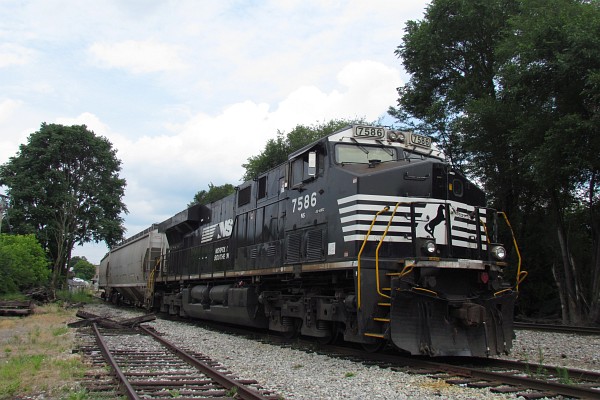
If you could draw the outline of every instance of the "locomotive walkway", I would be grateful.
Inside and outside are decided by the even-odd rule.
[[[109,364],[112,376],[104,376],[100,373],[90,375],[85,385],[90,392],[99,395],[116,396],[125,395],[130,399],[150,398],[155,399],[169,399],[175,397],[182,399],[225,399],[272,400],[278,397],[261,389],[254,380],[242,380],[233,378],[229,371],[203,354],[188,352],[167,341],[144,326],[130,327],[145,318],[136,318],[120,322],[86,313],[83,317],[88,319],[74,323],[81,325],[91,325],[79,349],[98,366]]]

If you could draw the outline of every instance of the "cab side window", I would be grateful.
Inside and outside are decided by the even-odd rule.
[[[295,186],[302,183],[304,179],[304,161],[302,157],[295,159],[291,164],[291,186]]]
[[[292,187],[300,184],[310,179],[315,179],[323,173],[324,159],[323,152],[311,151],[303,154],[291,162],[291,174],[290,178]]]

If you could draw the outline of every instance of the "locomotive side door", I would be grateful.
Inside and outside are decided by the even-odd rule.
[[[324,151],[321,146],[317,145],[311,148],[302,150],[290,156],[289,168],[287,177],[288,189],[288,197],[286,201],[285,222],[285,249],[284,264],[290,264],[312,263],[324,260],[326,255],[327,223],[326,216],[321,211],[325,189],[325,179],[322,179],[325,170]]]

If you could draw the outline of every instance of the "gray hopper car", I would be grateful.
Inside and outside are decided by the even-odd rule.
[[[148,284],[153,285],[152,272],[168,248],[168,243],[164,234],[158,232],[158,225],[154,224],[145,230],[127,239],[110,250],[100,262],[98,286],[105,289],[103,295],[114,303],[124,302],[140,306],[144,305],[147,291],[151,289]]]

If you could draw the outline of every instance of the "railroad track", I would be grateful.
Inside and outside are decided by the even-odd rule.
[[[142,326],[135,328],[104,328],[97,325],[97,321],[92,321],[86,337],[82,338],[81,350],[98,368],[88,378],[84,385],[91,394],[111,398],[124,395],[131,399],[149,398],[156,399],[186,398],[195,399],[226,399],[271,400],[278,399],[277,395],[263,389],[253,380],[243,380],[237,379],[221,365],[202,354],[189,352],[167,341],[151,330]],[[111,373],[106,377],[106,368],[100,367],[108,363]]]
[[[557,368],[552,366],[489,358],[478,358],[462,357],[438,359],[425,358],[379,353],[365,353],[352,348],[335,346],[322,346],[329,355],[376,364],[383,367],[408,373],[424,374],[436,379],[441,379],[450,384],[463,385],[474,388],[489,388],[492,393],[513,393],[518,397],[522,397],[526,399],[549,398],[561,396],[569,398],[600,399],[600,373],[568,368]]]
[[[369,353],[352,346],[321,345],[309,340],[297,339],[291,342],[281,337],[231,326],[223,326],[217,323],[196,321],[192,324],[198,324],[208,329],[214,329],[275,345],[295,348],[299,350],[311,352],[316,351],[327,355],[378,366],[407,373],[420,374],[443,380],[449,384],[462,385],[474,388],[489,388],[492,393],[514,393],[516,397],[530,399],[559,397],[566,398],[600,399],[600,373],[591,371],[492,358],[464,357],[432,358],[404,356],[391,349],[387,352]]]
[[[281,337],[231,326],[220,326],[219,324],[202,322],[201,325],[209,329],[224,330],[231,334],[238,335],[271,344],[295,348],[302,351],[317,352],[331,356],[364,363],[407,373],[427,375],[432,378],[443,380],[449,384],[462,385],[474,388],[489,388],[492,393],[514,393],[516,397],[530,399],[559,397],[564,398],[600,399],[600,373],[591,371],[492,358],[464,357],[432,358],[404,356],[391,349],[385,353],[368,353],[353,346],[321,345],[309,340],[297,339],[291,342]]]
[[[506,393],[514,393],[516,397],[531,399],[543,397],[580,398],[600,398],[600,373],[577,369],[489,358],[474,358],[462,357],[439,359],[408,357],[391,352],[383,353],[367,353],[356,348],[327,345],[319,345],[312,341],[297,339],[290,343],[281,337],[240,327],[224,326],[216,323],[182,320],[178,323],[190,324],[252,339],[275,345],[294,348],[302,351],[317,352],[330,356],[378,366],[407,373],[421,374],[453,384],[477,388],[489,388],[491,392]]]
[[[515,329],[528,330],[533,330],[554,332],[567,333],[581,334],[600,335],[600,327],[578,326],[570,326],[554,324],[542,324],[532,323],[518,322],[514,322]]]

